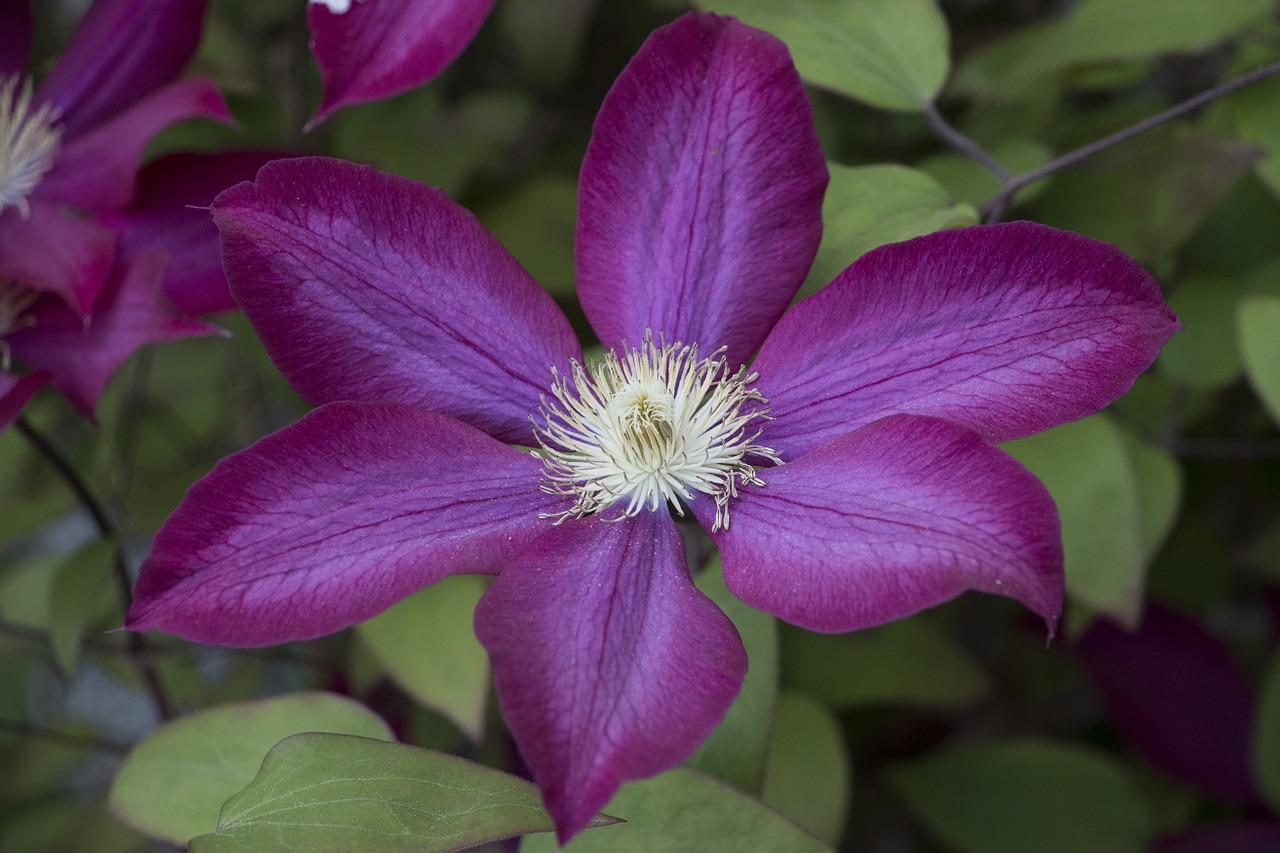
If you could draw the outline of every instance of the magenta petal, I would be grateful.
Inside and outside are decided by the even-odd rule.
[[[731,367],[746,363],[789,302],[808,271],[821,237],[821,203],[828,176],[806,94],[785,46],[769,34],[715,15],[688,15],[652,34],[618,79],[601,108],[582,169],[577,240],[579,294],[588,317],[606,346],[637,345],[649,329],[669,340],[699,344],[707,354],[724,344]]]
[[[49,380],[50,376],[46,371],[39,371],[23,376],[16,376],[0,371],[0,430],[5,429],[16,420],[33,394]]]
[[[161,285],[167,257],[162,251],[153,251],[116,267],[87,319],[57,299],[45,298],[30,311],[34,324],[7,337],[14,355],[26,363],[50,371],[59,390],[90,418],[108,379],[131,354],[145,344],[213,333],[214,327],[181,315],[162,293]]]
[[[199,45],[206,0],[95,0],[57,64],[40,89],[41,100],[50,100],[62,110],[66,138],[76,137],[87,130],[112,119],[139,100],[175,78]]]
[[[209,208],[218,193],[242,181],[251,180],[265,163],[288,155],[264,151],[234,151],[214,153],[174,153],[150,163],[139,173],[137,192],[133,203],[128,210],[103,216],[105,222],[120,232],[117,247],[120,258],[127,259],[148,248],[164,248],[171,258],[165,274],[164,291],[182,310],[194,316],[236,309],[223,269],[218,235]]]
[[[1252,738],[1255,699],[1251,683],[1225,646],[1190,618],[1155,605],[1147,608],[1139,632],[1131,634],[1107,622],[1098,622],[1076,643],[1076,654],[1103,694],[1113,726],[1157,767],[1220,798],[1245,805],[1258,802],[1251,772]]]
[[[1151,277],[1134,261],[1109,244],[1037,224],[1022,222],[950,230],[879,248],[863,256],[823,290],[792,308],[770,335],[753,367],[776,420],[767,430],[767,444],[785,457],[801,454],[864,423],[898,412],[937,416],[963,423],[994,442],[1028,435],[1100,410],[1128,390],[1178,325]]]
[[[229,113],[212,81],[202,78],[190,78],[162,88],[94,129],[65,143],[57,157],[53,168],[37,188],[42,196],[56,199],[86,210],[109,210],[124,207],[131,200],[142,154],[147,144],[156,133],[172,124],[193,117],[230,119]]]
[[[94,221],[65,213],[56,205],[37,197],[29,198],[30,215],[25,219],[15,207],[0,211],[0,279],[9,279],[26,288],[54,294],[82,315],[88,315],[111,270],[115,249],[115,234]]]
[[[581,353],[564,313],[474,217],[438,190],[366,167],[324,158],[301,158],[267,163],[255,184],[242,184],[217,197],[213,216],[222,232],[225,264],[232,291],[288,381],[313,405],[336,400],[401,402],[448,414],[509,442],[535,445],[530,418],[551,386],[553,366],[562,370]]]
[[[1053,632],[1061,609],[1063,580],[1060,528],[1054,503],[1041,483],[1009,456],[962,427],[936,419],[904,415],[883,419],[839,438],[787,464],[758,472],[766,486],[746,486],[730,510],[730,528],[713,534],[721,550],[727,585],[744,602],[805,628],[826,632],[851,631],[904,617],[972,589],[1014,597],[1045,619]],[[694,505],[701,518],[706,508]]]
[[[538,491],[539,461],[448,417],[407,406],[337,403],[315,410],[296,423],[223,460],[193,487],[159,532],[139,575],[126,627],[136,630],[155,628],[199,642],[235,646],[267,645],[324,635],[373,616],[413,592],[453,573],[493,573],[549,524],[536,516],[554,501]]]
[[[476,633],[490,654],[503,714],[555,820],[562,844],[583,828],[623,782],[664,771],[688,757],[717,724],[737,694],[748,665],[742,644],[728,618],[693,585],[686,567],[680,536],[666,513],[645,513],[619,522],[571,521],[554,528],[504,569],[476,608]]]
[[[313,0],[307,14],[313,37],[311,46],[325,83],[325,98],[308,126],[313,126],[342,106],[390,97],[423,84],[443,71],[468,45],[491,10],[494,0],[358,0],[340,14]]]
[[[31,20],[29,3],[25,0],[9,0],[0,3],[0,76],[10,76],[24,72],[27,64],[31,34]]]

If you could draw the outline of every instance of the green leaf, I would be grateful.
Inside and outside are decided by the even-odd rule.
[[[472,621],[475,605],[487,587],[487,578],[476,575],[458,575],[446,578],[402,601],[373,619],[356,626],[358,635],[391,678],[417,701],[445,716],[476,742],[482,738],[489,684],[489,666],[487,654],[474,635]]]
[[[988,693],[991,684],[985,672],[945,633],[935,628],[927,615],[920,615],[848,634],[823,635],[788,626],[781,632],[784,684],[811,694],[836,707],[843,708],[876,705],[904,705],[935,708],[968,707]]]
[[[927,174],[904,166],[889,164],[855,167],[829,163],[831,178],[823,203],[823,232],[821,244],[805,285],[805,292],[812,292],[825,285],[863,254],[881,245],[898,242],[946,228],[977,224],[977,214],[970,205],[956,203],[949,193]]]
[[[850,766],[839,723],[827,706],[804,694],[786,692],[780,697],[777,723],[769,754],[768,773],[765,780],[763,799],[828,843],[838,845],[842,834],[850,798]]]
[[[1020,30],[1013,35],[972,53],[956,76],[960,91],[1005,97],[1027,97],[1041,88],[1045,77],[1088,64],[1150,58],[1169,53],[1195,53],[1203,51],[1267,15],[1271,7],[1270,0],[1220,0],[1211,4],[1198,0],[1080,0],[1064,18]]]
[[[923,103],[932,101],[945,83],[949,69],[949,37],[945,20],[933,0],[705,0],[700,0],[699,5],[717,13],[736,16],[746,23],[770,31],[788,44],[800,74],[809,82],[883,109],[919,112]]]
[[[626,822],[580,835],[563,848],[564,853],[737,853],[829,853],[830,848],[764,804],[718,780],[687,769],[677,769],[649,779],[625,784],[604,810]],[[522,839],[520,853],[555,853],[558,849],[554,837],[530,836]]]
[[[479,212],[479,217],[484,224],[544,288],[558,297],[571,298],[575,291],[575,266],[574,253],[577,205],[577,184],[575,179],[558,176],[540,176],[510,193],[493,205]]]
[[[947,152],[923,160],[917,165],[956,198],[969,205],[979,206],[1000,191],[1002,186],[999,178],[974,158],[957,152]],[[1011,174],[1018,175],[1038,167],[1049,161],[1051,153],[1043,144],[1027,139],[1012,138],[994,143],[987,147],[988,153]],[[1015,196],[1015,202],[1030,201],[1043,190],[1050,178],[1045,178],[1021,189]]]
[[[1280,336],[1277,332],[1280,327],[1280,297],[1268,296],[1250,296],[1241,301],[1237,315],[1239,326],[1241,352],[1246,374],[1258,397],[1276,422],[1280,424]]]
[[[901,765],[890,772],[890,782],[912,812],[951,849],[979,853],[1143,853],[1153,832],[1148,806],[1114,759],[1093,749],[1045,740],[1025,740],[961,747]]]
[[[1164,450],[1143,442],[1127,430],[1121,430],[1120,434],[1125,446],[1138,486],[1143,551],[1147,562],[1153,559],[1171,531],[1180,510],[1184,484],[1181,467],[1173,456]]]
[[[89,543],[59,567],[51,586],[49,603],[51,642],[59,667],[69,676],[74,676],[81,643],[88,624],[100,611],[107,599],[111,575],[114,568],[115,543],[100,539]]]
[[[722,779],[750,793],[759,793],[764,782],[767,751],[777,703],[779,659],[777,622],[774,618],[743,603],[732,595],[725,584],[720,560],[717,555],[697,576],[696,584],[733,622],[743,642],[749,661],[749,669],[740,692],[723,720],[686,763],[690,766]]]
[[[1254,750],[1254,768],[1260,791],[1264,799],[1275,812],[1280,812],[1280,652],[1272,658],[1263,681],[1262,691],[1255,717]]]
[[[535,785],[512,775],[447,754],[396,743],[344,735],[311,733],[290,736],[271,749],[251,783],[224,804],[216,832],[195,837],[190,844],[191,853],[257,853],[264,850],[318,853],[383,853],[387,851],[426,853],[460,850],[489,841],[554,829]],[[608,817],[597,817],[595,826],[609,822]]]
[[[1030,218],[1110,242],[1148,265],[1156,264],[1181,245],[1229,189],[1257,161],[1258,151],[1248,144],[1220,139],[1199,130],[1180,125],[1158,128],[1088,159],[1087,167],[1061,171],[1028,208]]]
[[[108,800],[108,807],[122,822],[152,836],[183,845],[194,836],[215,829],[219,811],[225,800],[252,780],[268,750],[281,739],[300,732],[328,731],[388,739],[393,736],[384,722],[364,706],[335,694],[312,692],[228,705],[182,717],[160,727],[132,750],[117,773]]]
[[[1236,315],[1238,304],[1243,295],[1243,288],[1237,279],[1223,279],[1192,275],[1183,279],[1168,301],[1184,328],[1164,346],[1157,361],[1160,370],[1170,378],[1195,390],[1213,391],[1225,387],[1238,379],[1243,371],[1236,336]]]
[[[1156,491],[1169,486],[1168,472],[1149,455],[1136,462],[1120,429],[1104,416],[1094,416],[1007,444],[1005,448],[1043,481],[1057,504],[1062,523],[1067,591],[1074,599],[1131,627],[1137,624],[1143,604],[1144,580],[1152,542],[1157,541],[1178,503],[1166,494],[1143,495],[1143,484]],[[1140,483],[1138,469],[1140,463],[1147,480]]]

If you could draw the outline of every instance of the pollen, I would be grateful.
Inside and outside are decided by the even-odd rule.
[[[730,371],[722,350],[700,360],[697,346],[656,341],[650,333],[639,348],[607,353],[599,362],[586,367],[574,361],[567,376],[555,375],[551,399],[544,397],[540,419],[533,419],[541,449],[534,452],[543,460],[543,491],[573,499],[570,508],[543,516],[556,522],[614,511],[606,520],[616,520],[669,506],[679,515],[684,515],[684,503],[703,493],[715,499],[716,515],[712,530],[728,529],[730,505],[742,484],[765,485],[756,472],[760,466],[781,462],[771,449],[755,442],[761,433],[755,422],[767,418],[767,400],[750,386],[756,375]]]
[[[0,77],[0,212],[9,207],[16,207],[25,219],[31,214],[27,198],[52,166],[59,147],[62,130],[57,109],[47,103],[32,110],[33,93],[30,82],[20,86],[20,76]]]

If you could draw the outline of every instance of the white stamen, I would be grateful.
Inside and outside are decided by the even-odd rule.
[[[27,198],[51,167],[58,150],[62,129],[58,123],[58,110],[46,102],[32,112],[32,88],[29,82],[19,87],[20,77],[0,78],[0,211],[11,206],[18,208],[25,220],[30,214]]]
[[[344,14],[350,9],[352,0],[308,0],[312,4],[319,4],[327,6],[334,14]]]
[[[35,325],[34,317],[23,315],[39,297],[40,293],[19,286],[0,278],[0,370],[7,371],[11,368],[11,353],[8,345],[2,338],[8,333]]]
[[[574,361],[569,378],[556,376],[552,389],[554,402],[543,398],[542,425],[535,419],[535,430],[542,449],[535,452],[544,462],[543,491],[574,498],[572,508],[542,516],[561,521],[595,514],[616,503],[622,506],[622,514],[607,521],[636,515],[643,510],[655,511],[666,502],[683,516],[682,500],[691,500],[696,492],[712,496],[717,506],[713,531],[729,527],[729,501],[737,496],[740,484],[764,485],[755,468],[764,461],[781,462],[771,449],[753,443],[760,431],[747,434],[747,425],[757,418],[767,419],[766,399],[749,387],[757,375],[729,372],[721,350],[700,361],[696,345],[655,343],[650,334],[639,349],[625,349],[621,357],[611,352],[589,370]]]

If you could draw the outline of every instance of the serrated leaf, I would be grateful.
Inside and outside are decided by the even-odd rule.
[[[950,849],[979,853],[1144,853],[1153,830],[1147,804],[1114,759],[1091,748],[1043,740],[1026,739],[1001,743],[961,747],[900,765],[889,774],[891,784],[913,813]]]
[[[902,111],[920,111],[922,104],[933,100],[945,83],[950,65],[947,24],[933,0],[700,0],[699,6],[721,14],[734,15],[746,23],[770,31],[788,44],[800,74],[809,82],[881,108]]]
[[[838,845],[842,835],[850,798],[850,764],[838,721],[825,705],[802,693],[783,693],[778,704],[777,722],[770,748],[767,773],[762,798],[769,803],[828,843]]]
[[[1241,352],[1246,374],[1252,386],[1265,407],[1275,421],[1280,424],[1280,333],[1280,297],[1268,296],[1250,296],[1241,301],[1237,314]]]
[[[722,721],[687,762],[689,766],[722,779],[750,793],[759,793],[764,782],[767,752],[778,698],[778,633],[776,619],[746,605],[732,595],[725,584],[718,555],[696,578],[696,585],[734,622],[748,656],[749,669],[740,692]]]
[[[444,853],[526,833],[550,831],[555,827],[542,805],[540,792],[532,783],[452,755],[411,746],[346,735],[310,733],[288,737],[268,752],[254,781],[227,801],[219,818],[217,831],[191,839],[191,853],[256,853],[264,850],[318,853]],[[599,816],[592,825],[603,825],[611,819]]]
[[[821,244],[803,291],[811,292],[825,285],[863,254],[881,245],[898,242],[946,228],[977,224],[977,213],[968,204],[957,204],[948,192],[926,173],[907,167],[893,164],[851,167],[828,163],[831,178],[823,203],[823,234]]]
[[[986,694],[991,686],[986,673],[947,635],[934,627],[926,614],[847,634],[823,635],[788,626],[781,633],[784,683],[840,708],[876,705],[904,705],[937,708],[968,707]]]
[[[487,655],[475,637],[472,622],[475,605],[487,587],[486,577],[475,575],[456,575],[445,579],[407,598],[373,619],[356,626],[358,635],[391,678],[415,700],[445,716],[476,742],[482,738],[489,683],[489,664]]]
[[[95,540],[84,547],[58,568],[51,585],[49,606],[50,620],[50,638],[58,665],[69,676],[74,676],[81,643],[87,626],[103,606],[114,566],[115,544],[104,540]]]
[[[1280,653],[1273,656],[1263,681],[1262,690],[1255,717],[1254,746],[1254,769],[1261,794],[1274,812],[1280,813]]]
[[[624,822],[578,836],[563,848],[564,853],[737,853],[831,853],[829,847],[763,803],[718,780],[687,769],[676,769],[649,779],[625,784],[605,808],[606,813],[621,818]],[[520,853],[553,853],[558,850],[554,837],[538,835],[522,838]]]
[[[194,836],[214,830],[224,801],[252,780],[268,750],[281,739],[300,732],[326,731],[389,739],[393,736],[383,720],[359,703],[334,694],[310,692],[269,699],[232,704],[185,716],[161,726],[132,750],[117,773],[108,798],[108,809],[124,823],[152,836],[183,845]]]

